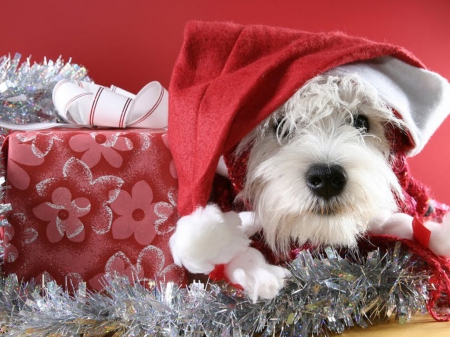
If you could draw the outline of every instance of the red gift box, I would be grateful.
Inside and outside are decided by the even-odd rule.
[[[3,228],[4,244],[4,270],[6,274],[14,273],[21,279],[27,281],[33,278],[38,282],[52,279],[62,285],[75,285],[84,280],[90,288],[96,290],[102,289],[102,277],[107,273],[128,276],[130,280],[145,279],[173,281],[179,284],[185,284],[185,271],[174,264],[167,244],[178,218],[176,206],[177,178],[165,133],[131,129],[126,131],[108,130],[63,130],[16,132],[10,135],[4,145],[3,153],[6,158],[6,177],[8,188],[5,194],[5,203],[11,203],[12,211],[6,216],[9,224]]]

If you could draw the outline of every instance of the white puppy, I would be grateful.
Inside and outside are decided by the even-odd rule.
[[[239,284],[246,290],[255,302],[258,297],[271,298],[277,294],[289,272],[282,267],[269,265],[257,249],[248,247],[249,237],[261,229],[267,243],[274,252],[281,255],[289,253],[292,244],[300,246],[307,243],[317,246],[329,245],[347,247],[355,246],[359,237],[369,231],[391,234],[412,239],[412,218],[405,214],[397,214],[397,200],[401,200],[402,192],[398,180],[391,167],[391,149],[386,134],[389,124],[401,129],[403,123],[383,101],[379,96],[378,91],[355,74],[336,76],[325,74],[312,79],[300,89],[281,107],[247,136],[238,146],[236,156],[250,149],[247,172],[243,190],[238,197],[253,207],[254,213],[237,214],[223,213],[215,205],[209,205],[181,219],[171,240],[171,247],[176,263],[183,265],[192,272],[209,274],[217,264],[225,264],[225,274],[231,282]],[[448,245],[439,245],[441,254],[450,254]],[[193,234],[191,223],[195,223],[196,230]],[[450,226],[441,226],[441,231]],[[433,250],[433,239],[429,244]]]

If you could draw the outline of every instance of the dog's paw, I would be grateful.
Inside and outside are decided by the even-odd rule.
[[[264,256],[256,249],[250,247],[245,251],[237,256],[226,265],[225,270],[225,274],[232,283],[242,286],[254,303],[257,301],[258,297],[265,299],[273,299],[283,287],[285,279],[291,275],[287,269],[281,267],[268,264],[265,260]]]
[[[430,232],[429,249],[433,251],[437,255],[448,257],[450,257],[450,213],[444,216],[442,223],[438,223],[431,221],[427,221],[424,225]]]
[[[216,205],[208,205],[204,208],[198,208],[192,214],[182,217],[178,222],[175,232],[170,239],[170,247],[175,263],[183,266],[192,273],[200,273],[207,274],[211,272],[217,264],[227,264],[232,258],[246,250],[249,245],[250,241],[244,232],[241,225],[241,221],[238,214],[234,212],[223,213]]]

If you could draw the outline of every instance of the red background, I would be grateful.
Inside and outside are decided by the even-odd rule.
[[[90,75],[97,83],[107,86],[113,84],[135,93],[148,82],[158,79],[167,89],[172,68],[181,45],[184,23],[189,20],[228,21],[245,24],[256,23],[314,31],[340,30],[350,34],[401,45],[410,50],[432,70],[450,79],[450,0],[382,0],[372,1],[350,0],[271,0],[229,0],[225,1],[197,0],[71,0],[11,0],[1,2],[0,55],[18,52],[25,57],[31,55],[33,61],[41,62],[44,56],[53,60],[62,55],[66,61],[70,58],[76,63],[87,67]],[[429,143],[423,152],[410,161],[414,176],[429,185],[437,199],[450,204],[450,193],[446,192],[450,185],[450,118],[448,118]]]

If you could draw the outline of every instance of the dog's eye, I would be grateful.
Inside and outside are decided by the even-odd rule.
[[[368,118],[364,115],[356,115],[353,120],[353,126],[357,129],[363,134],[367,133],[369,130],[369,122]]]

